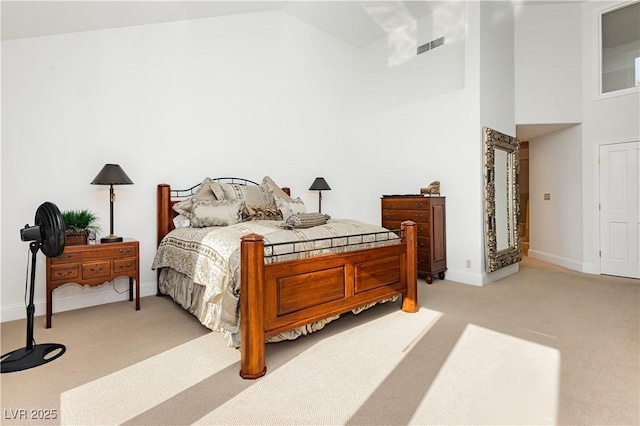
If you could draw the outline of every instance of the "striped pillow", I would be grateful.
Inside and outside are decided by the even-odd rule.
[[[317,213],[298,213],[292,215],[288,217],[282,227],[286,229],[297,229],[308,228],[325,224],[330,218],[330,216],[325,214]]]

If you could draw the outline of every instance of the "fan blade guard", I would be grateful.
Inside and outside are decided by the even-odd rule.
[[[66,228],[59,209],[53,202],[45,202],[39,206],[36,212],[35,219],[35,224],[40,227],[42,236],[42,241],[41,249],[44,255],[48,257],[57,257],[62,254],[65,246],[65,240]]]

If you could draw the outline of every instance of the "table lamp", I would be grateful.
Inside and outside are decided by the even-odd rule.
[[[319,213],[321,213],[322,190],[331,190],[331,189],[328,184],[323,177],[317,177],[314,181],[309,190],[315,190],[319,191]]]
[[[114,206],[115,195],[113,185],[134,184],[118,164],[105,164],[105,165],[91,183],[95,185],[110,185],[110,235],[101,238],[101,243],[122,242],[123,238],[115,235],[114,231],[113,204]]]

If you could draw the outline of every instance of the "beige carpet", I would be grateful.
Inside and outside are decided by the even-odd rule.
[[[518,274],[482,288],[436,279],[432,285],[419,282],[420,311],[414,315],[401,312],[399,303],[378,306],[359,315],[345,315],[321,331],[294,341],[267,345],[267,375],[256,381],[243,381],[239,376],[239,352],[226,346],[220,336],[207,330],[167,298],[142,298],[141,311],[135,312],[132,303],[122,302],[54,314],[52,329],[44,329],[44,317],[36,317],[35,336],[38,343],[53,342],[67,345],[67,353],[45,366],[0,376],[2,424],[301,424],[382,424],[640,424],[640,281],[581,274],[525,257]],[[2,323],[1,353],[25,346],[25,321]],[[57,418],[46,420],[31,418],[48,412]]]

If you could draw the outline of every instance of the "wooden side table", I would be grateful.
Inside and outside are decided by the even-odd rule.
[[[129,301],[133,301],[133,284],[135,280],[135,309],[140,310],[139,261],[139,242],[132,239],[126,239],[122,242],[87,245],[66,246],[62,254],[55,258],[46,257],[46,328],[51,328],[52,306],[53,291],[64,284],[73,283],[85,286],[97,286],[112,281],[116,278],[129,276]]]

